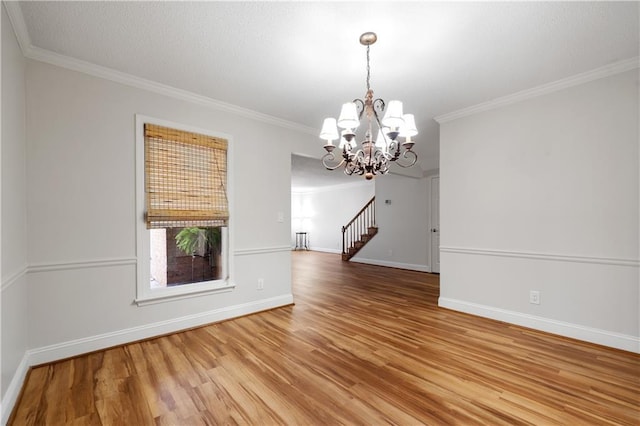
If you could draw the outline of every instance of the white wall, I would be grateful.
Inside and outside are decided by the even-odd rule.
[[[619,74],[441,124],[441,292],[440,305],[629,350],[639,351],[638,268],[639,202],[638,73],[636,69]],[[529,290],[541,291],[541,305],[529,304]]]
[[[305,143],[316,144],[316,137],[260,121],[105,80],[36,61],[27,61],[28,195],[29,312],[28,335],[31,360],[42,362],[105,346],[284,304],[291,302],[290,248],[290,157],[292,150],[305,151]],[[231,135],[234,144],[230,181],[234,207],[232,214],[232,280],[237,286],[230,292],[139,307],[134,304],[136,286],[134,117],[136,113]],[[264,278],[264,290],[257,290],[257,278]],[[285,222],[278,222],[278,212],[284,212]],[[264,164],[270,164],[269,172],[265,173]]]
[[[308,232],[309,245],[312,250],[336,253],[342,253],[342,227],[350,221],[375,194],[374,182],[354,177],[355,182],[351,183],[318,189],[306,192],[292,192],[292,246],[295,246],[295,232],[301,231]]]
[[[351,261],[429,272],[430,268],[428,231],[429,223],[430,188],[428,179],[408,177],[394,174],[375,177],[376,187],[376,217],[379,229],[378,233]],[[386,204],[384,200],[390,200],[390,204]]]
[[[1,368],[1,391],[3,411],[1,415],[0,423],[4,422],[17,395],[25,370],[20,368],[27,346],[27,268],[26,177],[25,83],[24,74],[25,63],[3,5],[2,8],[2,70],[2,90],[1,175],[1,271],[2,283],[0,292],[1,306],[0,360]]]

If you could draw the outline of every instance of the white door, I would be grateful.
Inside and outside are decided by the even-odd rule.
[[[440,273],[440,252],[439,248],[440,244],[439,204],[439,176],[435,176],[431,178],[431,219],[430,228],[431,262],[431,272],[436,273]]]

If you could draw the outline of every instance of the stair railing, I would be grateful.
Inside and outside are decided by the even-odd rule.
[[[362,235],[368,234],[369,228],[376,227],[375,208],[375,195],[354,217],[349,223],[342,227],[342,254],[347,255],[349,248],[353,247],[356,242],[360,241]]]

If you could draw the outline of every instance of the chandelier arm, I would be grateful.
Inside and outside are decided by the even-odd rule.
[[[353,157],[352,157],[355,163],[360,164],[362,164],[364,160],[365,155],[363,150],[362,149],[358,149],[353,155]]]
[[[330,164],[336,160],[335,154],[331,153],[326,153],[322,158],[322,162],[325,168],[332,171],[342,166],[346,159],[342,159],[337,165],[334,166]]]
[[[378,168],[380,172],[380,174],[385,174],[389,171],[390,167],[390,163],[388,159],[385,157],[383,157],[382,161],[378,164]]]
[[[358,98],[359,99],[355,99],[352,101],[355,105],[356,103],[356,107],[358,114],[358,119],[360,120],[362,117],[363,113],[365,109],[365,103],[363,100]]]
[[[414,166],[417,161],[417,155],[414,151],[407,150],[403,153],[402,158],[407,159],[411,162],[407,165],[404,165],[402,162],[398,161],[395,163],[404,168],[408,168]],[[407,155],[410,154],[412,155]]]
[[[373,106],[376,117],[379,125],[380,123],[378,118],[378,114],[382,114],[383,113],[386,106],[385,101],[379,98],[373,101]]]
[[[374,161],[372,167],[372,172],[374,175],[379,173],[378,172],[380,171],[383,164],[381,159],[382,153],[380,150],[376,150],[375,156],[374,157]]]
[[[356,166],[354,162],[347,162],[344,169],[344,173],[349,176],[353,174],[356,170]]]
[[[358,175],[362,175],[365,173],[366,159],[365,152],[360,148],[354,155],[353,153],[352,162],[352,170],[350,174],[356,173]]]
[[[381,99],[379,98],[374,101],[374,113],[375,119],[379,129],[382,130],[383,128],[376,107],[376,103],[380,102],[382,104],[382,108],[381,112],[383,112],[385,107],[385,102]],[[385,145],[387,146],[390,151],[391,149],[392,141],[389,140],[387,135],[383,132],[380,132],[382,135],[385,141]]]

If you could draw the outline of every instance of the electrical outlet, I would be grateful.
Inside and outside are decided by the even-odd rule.
[[[259,290],[263,290],[264,288],[264,280],[263,278],[259,278],[257,284],[257,289]]]
[[[540,304],[540,293],[539,291],[531,290],[530,292],[530,296],[529,300],[531,304]]]

